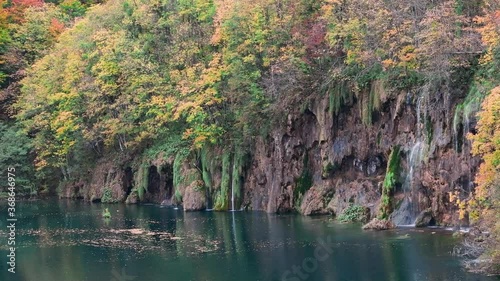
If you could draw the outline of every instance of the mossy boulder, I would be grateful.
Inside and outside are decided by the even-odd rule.
[[[389,220],[387,220],[375,218],[366,224],[362,227],[365,230],[371,229],[374,230],[385,230],[395,228],[395,225]]]
[[[135,204],[137,203],[139,198],[138,197],[138,193],[136,189],[133,189],[129,196],[127,198],[125,202],[127,204]]]
[[[203,180],[199,179],[192,182],[185,190],[183,198],[183,205],[184,211],[197,211],[206,209],[206,198]]]
[[[175,193],[172,199],[172,203],[178,205],[182,204],[185,211],[191,211],[204,210],[206,207],[206,188],[201,171],[194,166],[192,157],[194,155],[177,155],[174,163],[173,172]]]
[[[415,227],[426,227],[430,225],[433,220],[433,217],[432,210],[429,208],[420,213],[417,217],[415,221]]]

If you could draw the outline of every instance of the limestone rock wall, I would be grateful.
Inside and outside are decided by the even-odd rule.
[[[376,216],[380,202],[381,188],[385,175],[388,158],[392,148],[398,144],[401,148],[401,177],[394,196],[396,203],[393,219],[397,224],[411,223],[420,212],[430,208],[437,223],[448,225],[458,223],[455,206],[449,203],[448,191],[471,189],[478,159],[471,157],[469,143],[463,137],[467,132],[455,133],[452,125],[455,105],[461,100],[448,91],[436,91],[416,94],[403,92],[383,98],[380,110],[373,112],[371,125],[363,125],[361,108],[355,98],[337,115],[331,113],[328,96],[315,98],[303,111],[289,113],[286,125],[273,131],[267,138],[262,138],[257,141],[244,186],[244,204],[248,209],[272,212],[286,212],[295,209],[306,215],[330,213],[339,214],[352,203],[369,207],[372,217]],[[296,191],[306,168],[309,173],[312,186],[301,196],[297,196]],[[470,120],[464,127],[474,128],[474,120]],[[456,145],[458,137],[463,144],[459,149]]]

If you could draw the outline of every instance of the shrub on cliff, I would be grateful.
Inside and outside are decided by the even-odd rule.
[[[370,212],[368,208],[361,206],[362,205],[351,204],[349,207],[344,210],[342,214],[341,214],[337,217],[338,221],[345,223],[350,222],[364,222],[368,221]]]

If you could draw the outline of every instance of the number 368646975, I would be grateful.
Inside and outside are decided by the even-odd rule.
[[[15,172],[15,168],[13,167],[9,167],[8,170],[7,176],[8,184],[7,182],[8,188],[8,192],[9,190],[8,196],[11,197],[15,196],[15,189],[16,183]],[[10,199],[9,201],[11,201]]]

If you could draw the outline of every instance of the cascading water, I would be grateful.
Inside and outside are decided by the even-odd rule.
[[[211,196],[210,189],[208,186],[206,189],[205,187],[206,204],[206,211],[211,211],[213,210]]]
[[[234,157],[232,169],[231,189],[231,210],[229,210],[235,212],[235,197],[234,188],[236,184],[235,178],[237,175],[238,174],[234,172],[237,171],[238,166],[237,168],[236,158],[238,157]]]
[[[236,210],[234,208],[234,184],[231,184],[231,211],[232,211]]]
[[[467,136],[471,131],[471,126],[475,121],[475,114],[480,110],[480,106],[483,100],[483,94],[474,87],[470,91],[469,96],[460,104],[456,106],[454,119],[453,122],[453,135],[455,151],[462,157],[462,161],[471,161],[471,157],[470,151],[471,143]],[[466,192],[466,194],[470,194],[474,188],[473,175],[469,172],[466,178],[461,180],[462,190]]]
[[[463,138],[463,135],[460,135],[460,127],[462,119],[463,109],[462,107],[458,106],[455,110],[455,112],[453,120],[453,125],[452,130],[453,128],[453,138],[454,150],[458,153],[460,149],[460,147],[459,140]]]
[[[454,148],[457,153],[464,153],[461,147],[467,140],[466,136],[470,129],[470,121],[471,123],[470,117],[476,113],[479,109],[475,101],[471,102],[465,102],[462,104],[457,105],[454,116],[453,121],[453,136]]]
[[[398,209],[392,214],[392,221],[399,226],[410,226],[414,225],[415,220],[420,210],[418,208],[418,183],[415,182],[415,177],[419,172],[421,164],[428,149],[428,138],[426,130],[427,115],[428,95],[428,88],[417,98],[416,109],[416,113],[417,117],[415,137],[416,137],[414,144],[408,148],[407,159],[408,170],[403,185],[404,198]]]

